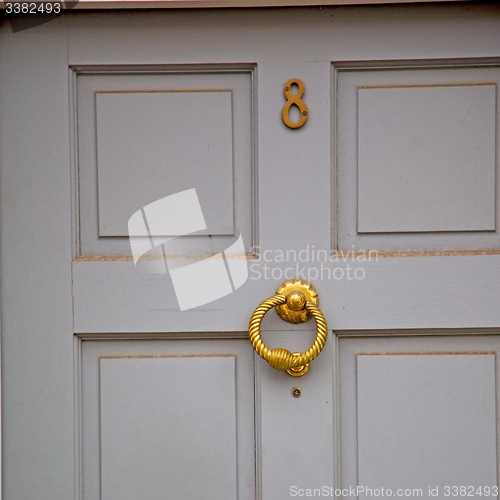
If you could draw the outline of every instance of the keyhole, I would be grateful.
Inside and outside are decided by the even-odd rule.
[[[302,390],[298,387],[293,387],[291,393],[294,398],[297,398],[301,397],[302,393]]]

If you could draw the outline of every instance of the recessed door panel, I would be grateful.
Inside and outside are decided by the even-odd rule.
[[[254,498],[255,466],[253,352],[245,340],[164,340],[78,340],[81,358],[82,410],[83,498],[134,499],[143,494],[152,499],[177,498]]]

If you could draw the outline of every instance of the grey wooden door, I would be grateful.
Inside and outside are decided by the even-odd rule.
[[[500,272],[498,222],[498,104],[500,16],[494,4],[72,13],[16,34],[5,23],[0,41],[0,160],[1,174],[3,495],[5,499],[261,498],[402,496],[406,497],[497,496],[497,427]],[[252,311],[286,279],[294,277],[310,280],[319,292],[320,306],[330,326],[327,345],[302,379],[274,370],[254,353],[246,331]],[[262,324],[267,345],[302,352],[314,341],[312,322],[291,326],[270,310]],[[283,123],[284,86],[292,78],[304,82],[307,122],[294,130]],[[145,229],[146,270],[132,258],[129,222],[135,213]],[[242,236],[246,259],[232,259],[224,254]],[[194,219],[208,228],[186,238],[166,239],[194,231],[183,226]],[[198,205],[168,198],[194,189]],[[224,264],[224,285],[204,272]],[[163,217],[151,216],[154,203],[165,199]],[[301,387],[301,398],[291,396],[293,387]],[[300,117],[293,106],[289,117],[296,122]],[[205,262],[210,252],[224,258]]]

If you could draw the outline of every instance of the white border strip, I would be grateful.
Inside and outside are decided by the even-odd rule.
[[[458,1],[456,0],[80,0],[74,8],[75,10],[90,9],[138,9],[193,8],[213,8],[236,7],[275,7],[298,6],[325,6],[348,5],[361,5],[415,3],[444,2]],[[5,4],[1,3],[0,9],[5,8]],[[56,0],[49,0],[52,2]]]

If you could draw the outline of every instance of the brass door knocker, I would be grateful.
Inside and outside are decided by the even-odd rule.
[[[291,376],[301,376],[307,372],[310,362],[316,358],[323,348],[327,339],[327,324],[323,314],[318,306],[319,301],[317,292],[311,284],[303,280],[293,279],[284,282],[277,290],[275,295],[267,299],[258,306],[252,315],[249,326],[249,336],[253,346],[258,354],[277,370],[287,371]],[[261,338],[260,327],[264,315],[274,306],[282,319],[291,323],[299,323],[307,321],[312,317],[315,319],[317,328],[316,338],[313,344],[305,353],[292,353],[286,349],[281,348],[269,349]]]

